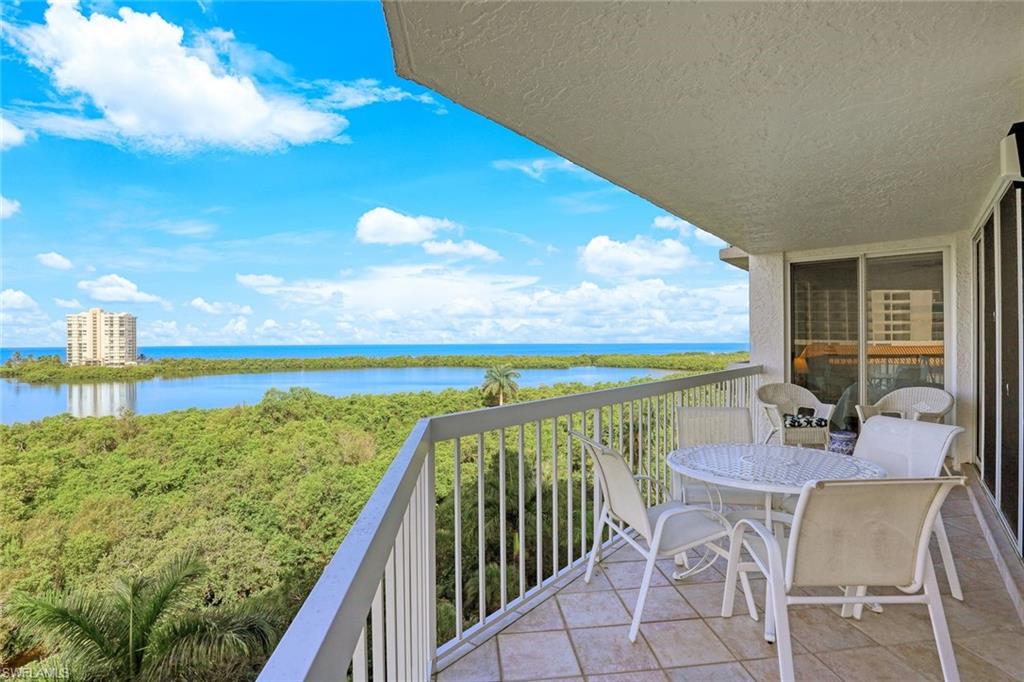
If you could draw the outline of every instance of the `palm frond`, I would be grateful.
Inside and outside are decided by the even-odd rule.
[[[184,615],[155,629],[147,647],[143,673],[145,679],[160,679],[177,676],[194,677],[203,671],[237,664],[268,655],[276,642],[278,629],[272,617],[244,607],[217,607],[200,613]]]
[[[146,586],[150,588],[140,595],[139,607],[135,614],[133,641],[135,651],[139,653],[138,661],[141,668],[142,655],[145,651],[155,628],[162,615],[176,604],[182,595],[185,588],[201,576],[206,570],[196,552],[187,552],[177,556],[158,573]]]

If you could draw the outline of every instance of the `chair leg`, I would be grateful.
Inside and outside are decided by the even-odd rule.
[[[683,552],[674,556],[674,562],[677,566],[681,566],[687,569],[691,568],[688,556],[686,552]]]
[[[775,642],[778,657],[780,677],[781,682],[795,682],[794,665],[786,599],[785,593],[774,594],[772,601],[772,611],[775,628]]]
[[[742,571],[740,574],[740,579],[749,615],[753,620],[758,621],[758,616],[756,606],[754,600],[752,588],[746,571]]]
[[[594,541],[590,555],[588,559],[587,567],[584,578],[584,582],[589,584],[592,577],[594,567],[598,559],[598,555],[600,551],[600,539],[603,528],[603,522],[604,518],[602,514],[595,526],[595,531]]]
[[[774,602],[772,593],[771,584],[767,582],[766,586],[765,605],[765,615],[764,638],[767,643],[774,643],[776,639],[775,617],[773,605]]]
[[[645,601],[657,557],[657,552],[652,548],[646,562],[645,569],[633,615],[631,626],[629,632],[629,638],[631,642],[635,642],[638,633]]]
[[[738,542],[730,547],[727,563],[726,577],[725,582],[721,615],[725,618],[733,616],[733,606],[735,595],[736,583],[739,571],[740,553],[740,547]]]
[[[950,587],[951,594],[956,600],[963,601],[964,598],[946,530],[940,513],[935,520],[934,530],[944,567]]]
[[[959,682],[959,675],[956,663],[955,656],[937,582],[932,564],[929,562],[926,568],[924,584],[924,590],[943,675],[945,682]]]

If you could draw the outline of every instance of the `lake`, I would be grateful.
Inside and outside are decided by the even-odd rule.
[[[123,382],[53,385],[27,384],[8,379],[0,380],[0,422],[7,424],[30,421],[67,412],[77,417],[115,415],[124,407],[143,415],[192,408],[220,408],[259,402],[267,390],[305,387],[321,393],[337,396],[444,390],[448,388],[465,389],[481,385],[485,370],[478,368],[371,368],[364,369],[235,374]],[[605,367],[576,367],[565,369],[530,369],[521,371],[520,386],[527,387],[573,382],[591,385],[596,383],[619,382],[641,377],[658,378],[668,375],[671,371]]]

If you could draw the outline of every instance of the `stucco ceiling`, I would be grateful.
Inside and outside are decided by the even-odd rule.
[[[753,253],[933,235],[968,229],[998,178],[998,143],[1013,122],[1024,119],[1024,3],[854,3],[444,2],[384,0],[398,73],[514,130],[586,168]]]

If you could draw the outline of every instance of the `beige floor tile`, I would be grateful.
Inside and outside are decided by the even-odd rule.
[[[746,616],[735,616],[730,618],[711,618],[705,619],[705,623],[711,628],[737,659],[769,658],[776,655],[776,648],[764,640],[764,621],[754,621]],[[797,642],[792,641],[794,653],[805,653],[805,649]]]
[[[966,593],[963,603],[948,596],[942,597],[943,607],[951,634],[954,640],[1021,624],[1005,590],[982,590]]]
[[[604,591],[564,594],[560,593],[557,597],[558,603],[568,628],[589,627],[630,623],[631,618],[625,607],[614,591]]]
[[[626,673],[616,673],[601,675],[592,675],[587,677],[588,682],[664,682],[668,679],[663,671],[659,670],[650,670],[646,671],[634,671]]]
[[[954,560],[963,593],[985,590],[1005,589],[1002,579],[993,561],[989,559],[960,558]],[[942,593],[949,594],[949,587],[945,570],[940,561],[935,567],[937,579]]]
[[[926,606],[918,605],[885,604],[882,613],[876,613],[865,607],[860,621],[850,618],[845,621],[867,635],[874,641],[883,645],[892,645],[916,641],[932,640],[933,635],[931,623]],[[835,607],[832,612],[838,612],[841,607]]]
[[[884,681],[907,682],[926,679],[923,675],[915,671],[902,660],[883,647],[875,646],[867,648],[825,652],[817,654],[819,659],[846,682],[880,682]]]
[[[676,589],[670,586],[651,587],[648,591],[641,621],[646,622],[689,619],[698,617],[698,613],[690,606]],[[618,592],[631,617],[639,594],[639,589],[631,589],[627,590],[619,590]]]
[[[605,552],[604,561],[610,562],[639,561],[645,559],[635,548],[625,543],[623,546],[610,553]]]
[[[688,666],[731,661],[735,659],[709,627],[700,620],[695,619],[682,621],[668,621],[641,625],[641,633],[650,645],[663,668]]]
[[[1009,630],[999,631],[962,639],[958,641],[959,645],[988,662],[995,665],[1003,671],[1019,680],[1024,680],[1024,628],[1018,628]]]
[[[809,654],[794,655],[794,671],[797,682],[841,682],[840,678],[814,656]],[[778,682],[780,678],[777,658],[764,658],[766,659],[746,660],[741,662],[744,667],[753,678],[759,682]]]
[[[712,582],[720,582],[724,581],[724,573],[718,570],[714,565],[701,571],[687,576],[681,579],[677,580],[673,578],[674,572],[688,570],[684,567],[676,565],[673,559],[659,559],[656,563],[657,567],[667,579],[677,585]],[[697,564],[691,563],[691,567]],[[724,565],[719,562],[722,566],[724,571]]]
[[[811,652],[830,651],[869,646],[873,644],[872,640],[827,608],[792,609],[789,613],[791,633],[794,638]]]
[[[655,669],[659,666],[647,643],[640,636],[635,643],[628,640],[628,626],[612,626],[595,628],[573,629],[569,631],[579,662],[585,674],[617,673]]]
[[[683,584],[677,588],[689,604],[703,617],[721,617],[721,611],[724,592],[724,583],[702,583],[690,585]],[[734,601],[734,616],[748,614],[745,601],[738,584]],[[764,581],[755,581],[753,588],[756,602],[759,591],[762,595],[761,599],[763,604],[763,597]]]
[[[613,589],[610,581],[598,567],[594,572],[589,583],[584,582],[584,576],[581,576],[560,590],[560,593],[589,592]]]
[[[565,625],[554,597],[545,600],[520,618],[502,632],[510,633],[527,632],[564,629]]]
[[[645,564],[642,560],[634,562],[625,562],[609,563],[603,566],[604,573],[616,589],[637,588],[641,585]],[[651,586],[657,586],[670,584],[663,574],[656,568],[652,573]]]
[[[888,647],[888,649],[916,671],[933,680],[941,681],[943,677],[936,647],[933,642],[917,642]],[[1013,678],[991,663],[977,656],[954,642],[955,659],[962,682],[1013,682]]]
[[[754,682],[750,676],[740,663],[735,662],[680,668],[676,668],[665,671],[671,682]]]
[[[974,533],[980,533],[980,526],[976,517],[972,515],[960,516],[948,516],[943,512],[943,520],[947,528],[947,533],[956,528]]]
[[[492,639],[486,642],[437,674],[437,682],[498,682],[501,678],[497,650],[496,641]]]
[[[497,640],[502,673],[505,680],[529,680],[582,674],[568,635],[564,630],[537,633],[499,634]]]

